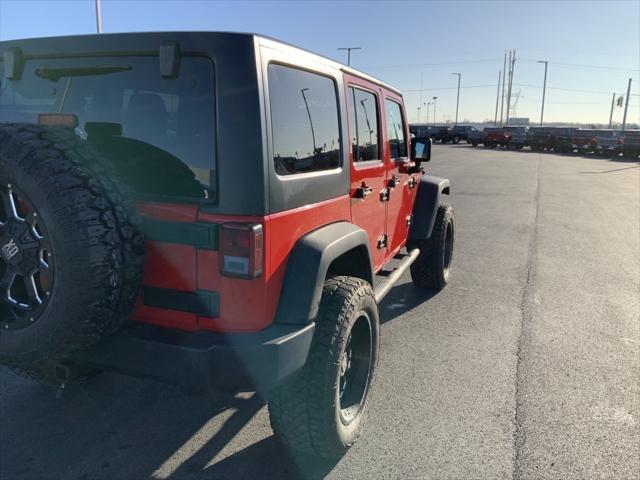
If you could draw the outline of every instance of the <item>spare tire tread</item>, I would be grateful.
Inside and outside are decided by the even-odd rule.
[[[107,159],[101,155],[89,144],[80,140],[70,129],[18,124],[0,125],[1,163],[7,162],[9,170],[19,167],[45,189],[49,209],[56,216],[67,214],[68,222],[47,228],[62,228],[67,233],[75,229],[77,235],[65,235],[64,244],[83,253],[65,264],[65,270],[79,272],[73,279],[85,279],[76,287],[92,294],[84,297],[93,299],[92,304],[84,305],[85,314],[82,322],[71,323],[62,318],[52,333],[55,341],[27,346],[20,352],[0,352],[0,362],[16,366],[26,366],[46,362],[60,361],[113,333],[126,321],[137,299],[142,282],[144,243],[139,221],[136,213],[133,193],[119,177]],[[71,319],[79,314],[80,310],[70,313]]]

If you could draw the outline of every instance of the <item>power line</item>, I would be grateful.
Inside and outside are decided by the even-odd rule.
[[[640,72],[640,69],[617,67],[597,65],[577,64],[561,62],[550,62],[549,63],[555,66],[558,66],[568,68],[593,69],[598,69],[611,71],[628,72]],[[521,59],[528,63],[536,63],[536,60],[528,59]]]
[[[395,64],[383,65],[363,66],[359,66],[358,69],[372,69],[395,68],[403,68],[424,67],[439,66],[452,65],[465,64],[480,63],[497,62],[502,59],[482,59],[480,60],[464,60],[448,62],[433,63],[411,64]]]

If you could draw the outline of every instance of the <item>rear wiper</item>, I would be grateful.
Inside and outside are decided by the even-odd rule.
[[[36,69],[35,72],[36,76],[53,81],[57,81],[63,77],[75,77],[84,76],[105,75],[133,70],[131,66],[116,66],[104,65],[102,66],[69,67],[45,67]]]

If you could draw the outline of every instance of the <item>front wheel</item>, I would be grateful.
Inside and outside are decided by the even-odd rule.
[[[456,135],[453,139],[453,143],[456,144],[458,144],[460,142],[460,138],[457,136]]]
[[[410,248],[414,246],[420,249],[420,254],[410,268],[412,280],[417,287],[429,290],[441,290],[449,283],[450,271],[453,258],[454,236],[454,211],[450,205],[442,204],[438,209],[432,233],[429,239],[416,242]]]
[[[290,448],[329,459],[340,457],[352,446],[363,430],[368,395],[373,381],[378,356],[379,338],[379,323],[378,310],[372,289],[368,282],[354,277],[339,276],[327,280],[324,285],[314,336],[306,365],[301,371],[293,375],[282,384],[269,393],[268,406],[272,429]]]

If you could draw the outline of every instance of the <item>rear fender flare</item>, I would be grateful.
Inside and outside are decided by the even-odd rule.
[[[440,204],[442,195],[449,195],[450,191],[450,185],[449,180],[433,176],[423,175],[419,183],[413,210],[413,220],[409,236],[409,240],[424,240],[430,238],[435,222],[437,211]]]
[[[275,318],[277,323],[294,324],[303,324],[315,321],[317,315],[324,284],[328,274],[345,274],[359,277],[373,284],[373,272],[368,234],[363,230],[350,222],[339,222],[322,227],[307,234],[299,239],[290,254],[287,263],[285,276]],[[342,265],[340,269],[332,271],[337,262]],[[354,261],[345,262],[346,258]]]

